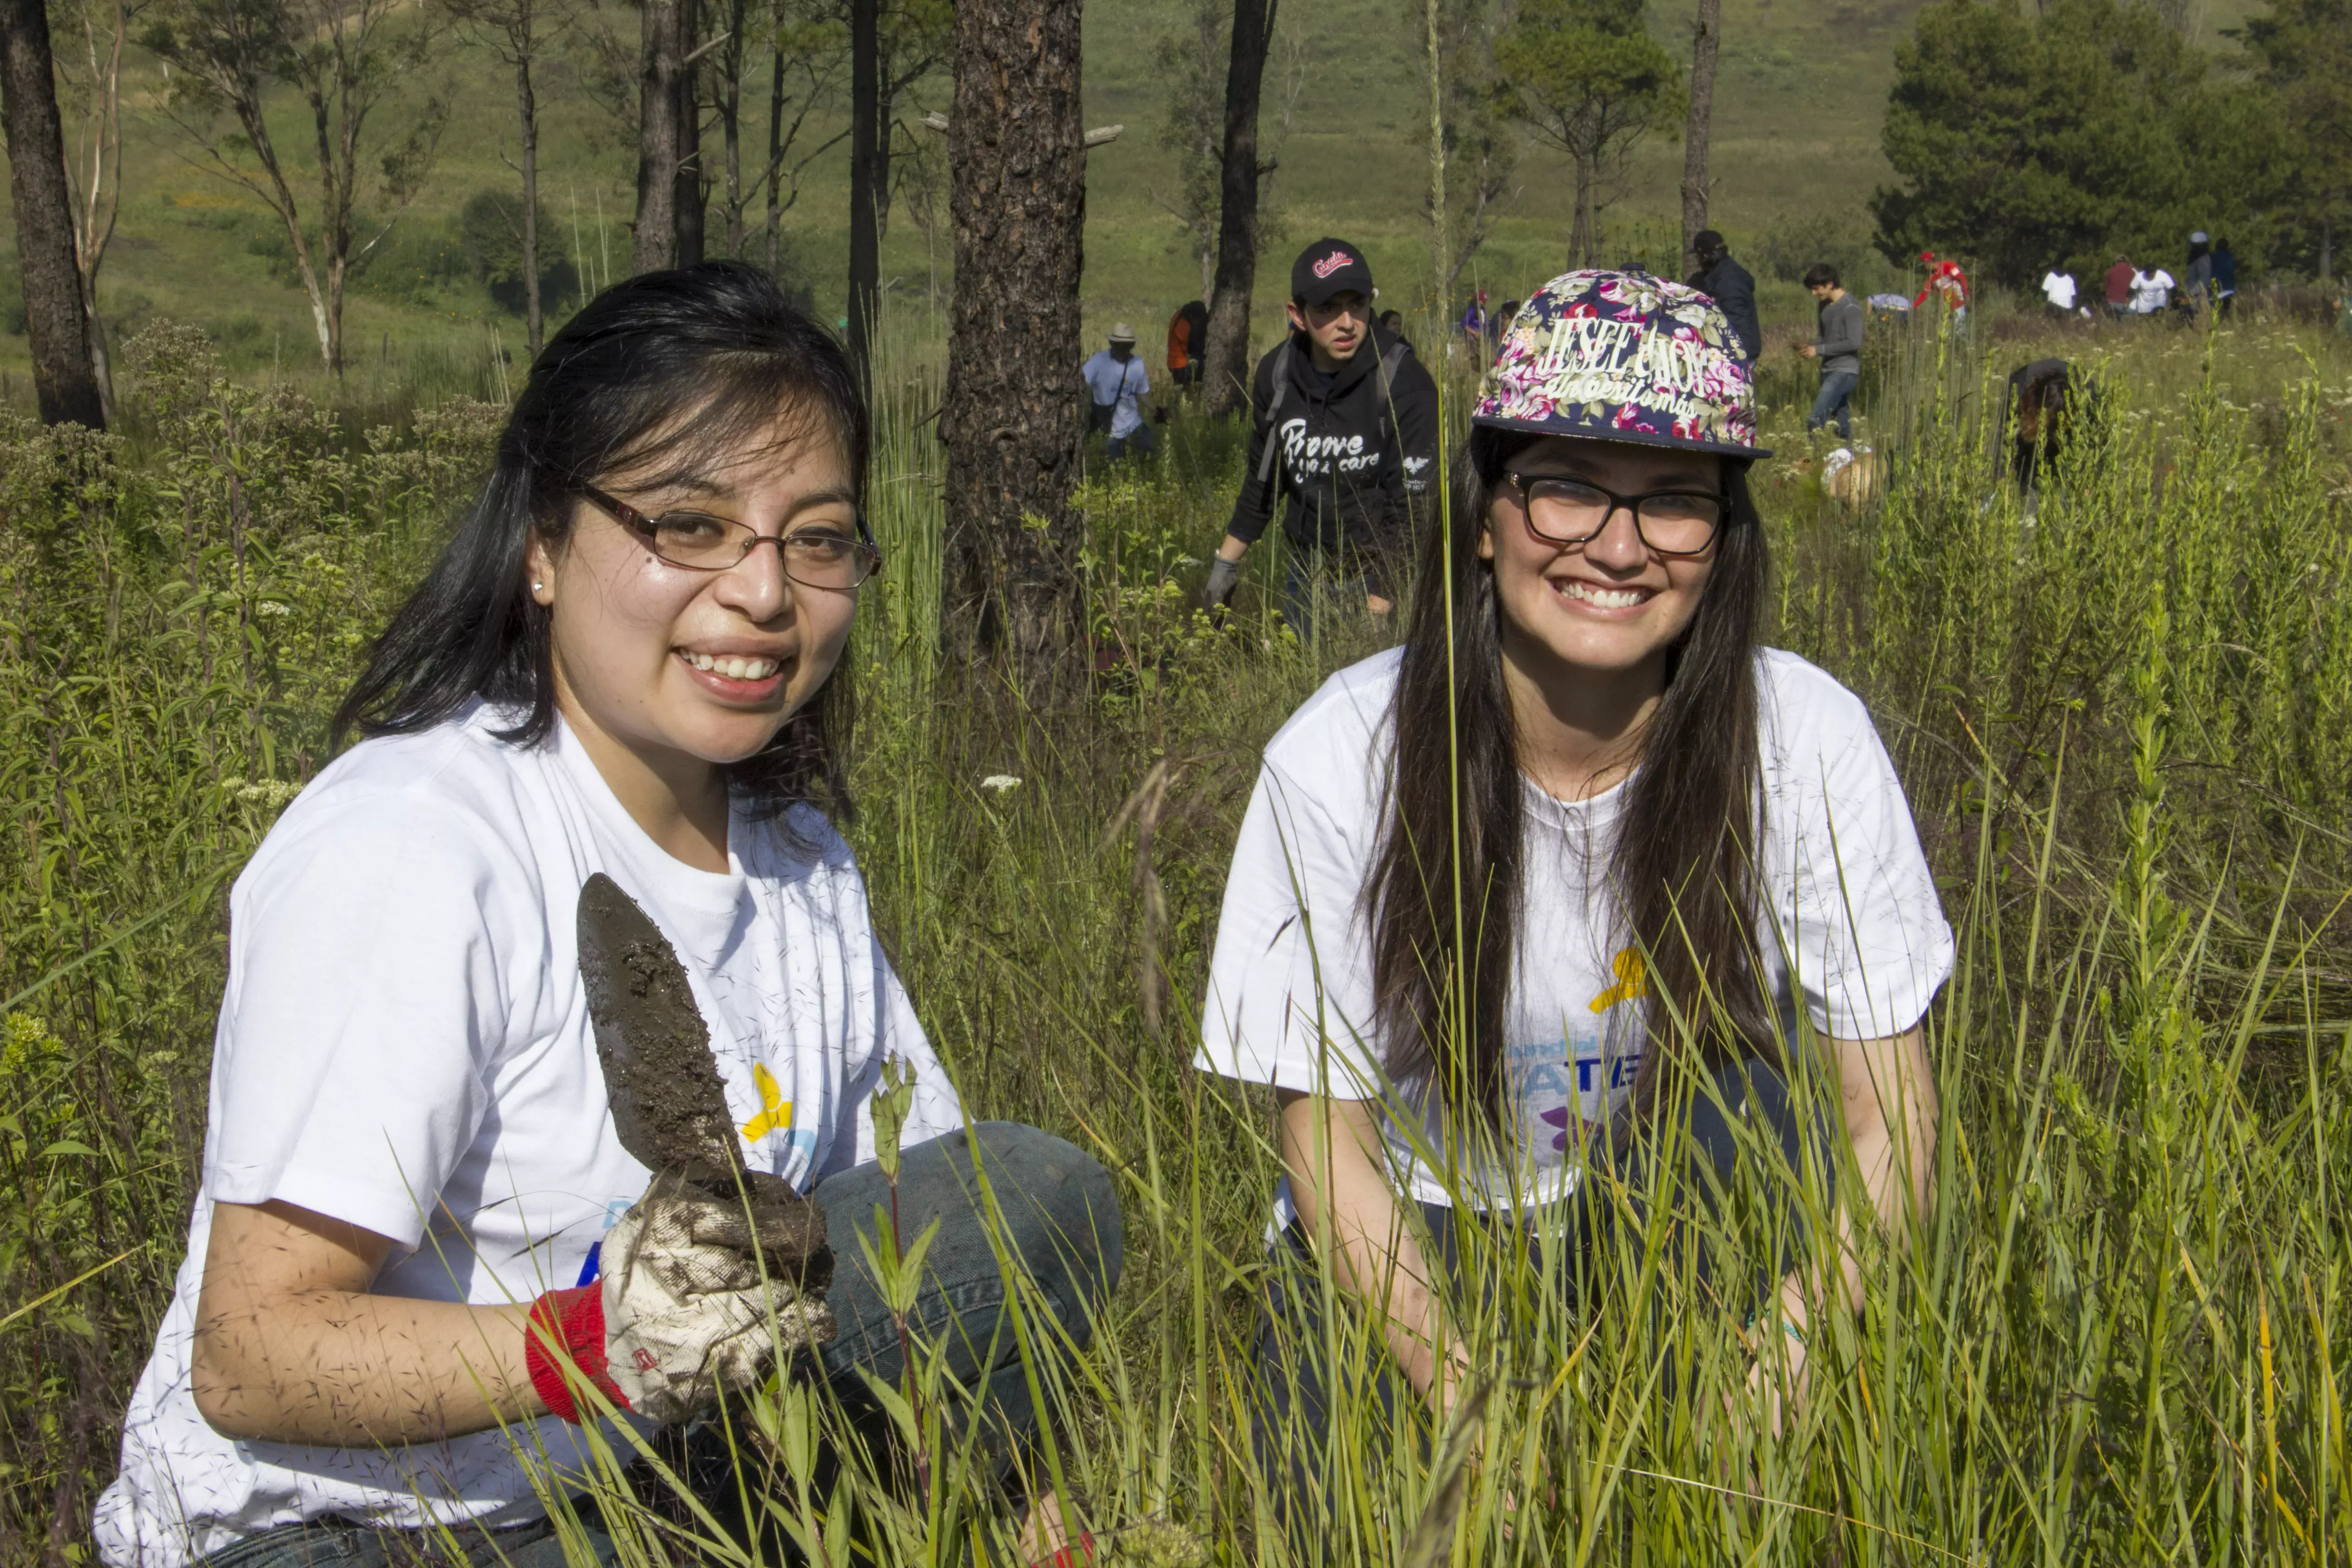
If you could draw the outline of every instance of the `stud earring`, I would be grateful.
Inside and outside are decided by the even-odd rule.
[[[533,592],[538,592],[542,590],[543,584],[538,581],[534,581],[531,585]]]

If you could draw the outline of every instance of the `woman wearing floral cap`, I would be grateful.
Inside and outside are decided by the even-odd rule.
[[[1919,1024],[1950,966],[1953,944],[1897,779],[1862,701],[1815,666],[1757,642],[1768,554],[1747,471],[1759,457],[1749,373],[1720,310],[1687,286],[1637,273],[1575,271],[1551,280],[1509,323],[1456,466],[1451,526],[1428,533],[1405,645],[1334,676],[1270,742],[1234,858],[1206,1001],[1200,1066],[1276,1090],[1283,1181],[1257,1369],[1259,1458],[1295,1508],[1316,1497],[1336,1381],[1443,1409],[1471,1367],[1498,1364],[1494,1342],[1470,1346],[1454,1325],[1465,1246],[1533,1247],[1585,1331],[1632,1337],[1639,1326],[1604,1299],[1615,1256],[1659,1243],[1678,1299],[1745,1340],[1763,1397],[1802,1396],[1811,1330],[1835,1290],[1859,1291],[1852,1238],[1874,1222],[1900,1240],[1929,1198],[1936,1100]],[[1771,1246],[1727,1252],[1709,1194],[1738,1179],[1769,1195]],[[1328,1303],[1378,1337],[1368,1365],[1328,1366]]]

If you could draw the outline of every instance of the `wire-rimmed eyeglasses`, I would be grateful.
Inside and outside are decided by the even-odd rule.
[[[703,572],[725,571],[741,563],[762,542],[775,543],[784,575],[810,587],[842,590],[856,588],[880,568],[881,556],[861,513],[856,518],[855,538],[830,525],[815,525],[780,535],[764,535],[740,521],[689,509],[673,510],[652,517],[594,487],[582,486],[581,494],[639,537],[658,559],[675,567]]]

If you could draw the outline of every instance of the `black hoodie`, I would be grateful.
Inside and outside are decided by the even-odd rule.
[[[1289,498],[1283,528],[1295,547],[1394,552],[1410,548],[1413,521],[1429,512],[1434,494],[1438,422],[1436,388],[1429,374],[1400,339],[1375,325],[1366,342],[1328,380],[1315,371],[1307,336],[1297,331],[1259,361],[1251,388],[1251,442],[1228,532],[1245,542],[1259,540],[1270,521],[1277,490]],[[1384,402],[1378,370],[1383,355],[1400,347]],[[1276,407],[1275,371],[1286,359],[1287,386]],[[1268,439],[1279,441],[1279,456],[1268,473],[1265,460]]]

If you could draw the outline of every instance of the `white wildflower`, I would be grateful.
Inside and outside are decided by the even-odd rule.
[[[1019,777],[1007,774],[992,774],[981,780],[981,787],[1001,794],[1019,786],[1023,782]]]

